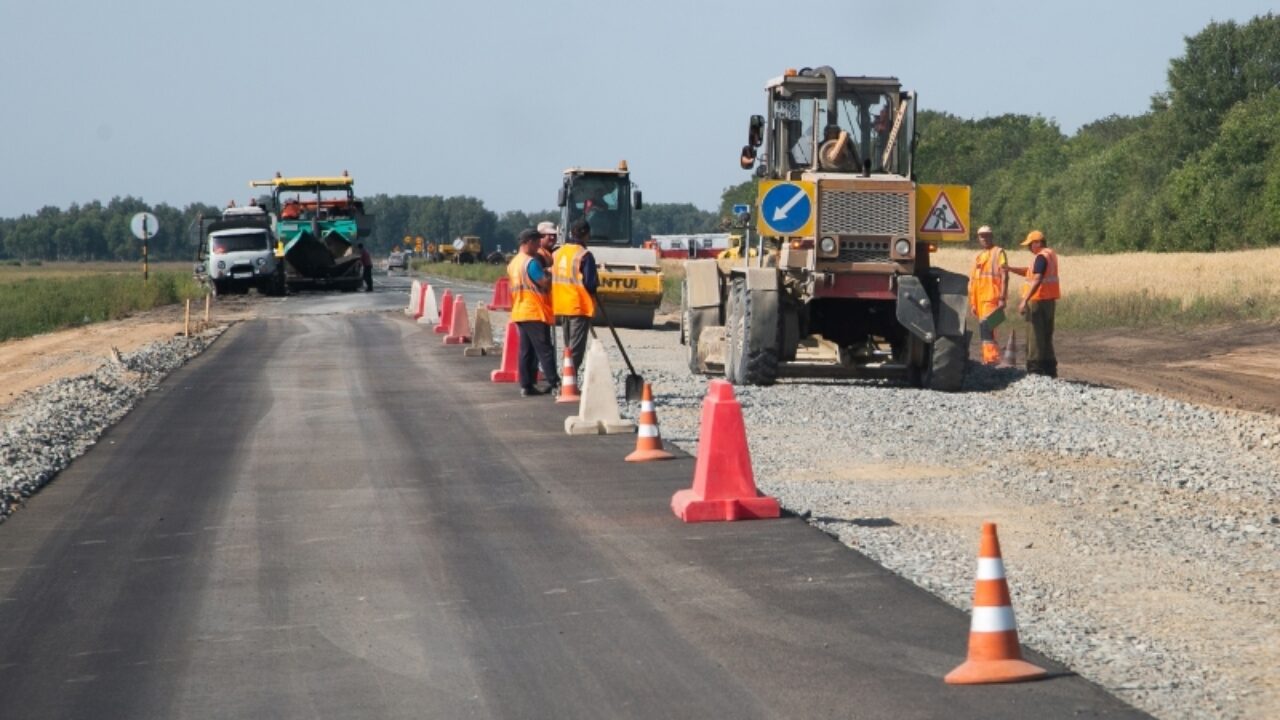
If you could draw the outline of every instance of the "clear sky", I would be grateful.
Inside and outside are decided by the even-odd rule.
[[[1008,113],[1038,114],[1057,121],[1065,133],[1110,114],[1143,114],[1152,94],[1165,90],[1168,61],[1182,54],[1185,40],[1213,20],[1246,21],[1271,9],[1265,0],[1184,0],[1169,3],[1081,0],[1070,2],[795,2],[774,0],[496,1],[363,0],[359,2],[68,0],[0,0],[0,168],[5,178],[0,218],[125,195],[177,206],[248,199],[250,178],[352,173],[359,194],[470,195],[496,212],[553,208],[561,171],[570,165],[611,167],[626,158],[647,202],[687,202],[714,210],[724,189],[749,177],[736,163],[750,114],[763,112],[763,83],[789,67],[830,65],[842,75],[894,75],[920,94],[920,106],[969,118]]]

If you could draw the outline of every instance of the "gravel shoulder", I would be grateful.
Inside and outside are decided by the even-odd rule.
[[[1280,591],[1280,420],[1273,415],[1207,407],[1161,396],[977,367],[963,393],[942,394],[871,382],[793,380],[768,388],[739,388],[758,486],[809,522],[958,607],[970,607],[979,527],[984,519],[998,523],[1022,641],[1065,663],[1127,701],[1162,718],[1229,718],[1280,717],[1280,656],[1275,617]],[[656,389],[662,437],[691,453],[697,450],[698,415],[707,380],[690,376],[673,325],[661,332],[621,331],[634,364]],[[620,356],[613,356],[615,374],[623,374]]]

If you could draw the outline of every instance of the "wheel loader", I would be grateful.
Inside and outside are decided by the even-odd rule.
[[[968,236],[968,187],[916,185],[913,165],[916,96],[891,77],[840,76],[829,66],[788,71],[765,84],[767,114],[751,116],[739,164],[761,179],[753,211],[760,253],[729,259],[688,261],[683,288],[681,333],[692,373],[722,374],[734,384],[770,385],[780,377],[861,377],[893,379],[937,390],[960,390],[968,364],[967,277],[930,267],[931,241],[965,241]]]

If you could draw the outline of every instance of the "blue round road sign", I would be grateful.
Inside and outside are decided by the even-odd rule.
[[[761,201],[761,219],[770,227],[782,234],[794,233],[805,226],[809,221],[812,211],[812,206],[807,193],[800,185],[780,184],[768,190]]]

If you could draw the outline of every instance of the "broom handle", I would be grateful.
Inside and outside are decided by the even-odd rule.
[[[606,322],[631,375],[636,375],[635,370],[627,354],[613,325],[610,320],[603,303],[597,302],[602,316]]]

